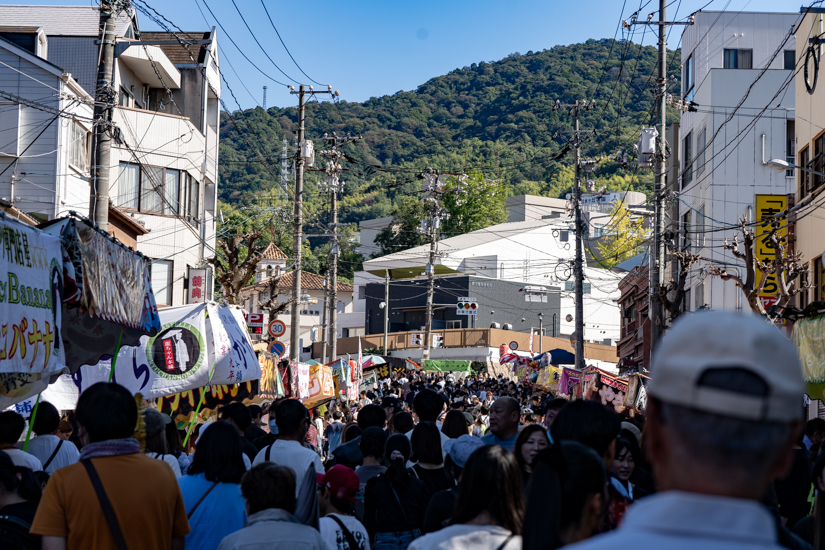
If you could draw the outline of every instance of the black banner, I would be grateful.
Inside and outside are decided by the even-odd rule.
[[[217,406],[239,401],[256,396],[259,392],[259,383],[257,379],[239,384],[207,386],[163,397],[158,398],[158,409],[162,412],[174,417],[181,414],[186,416],[195,411],[202,396],[205,398],[201,407],[201,412],[208,410],[214,410]]]

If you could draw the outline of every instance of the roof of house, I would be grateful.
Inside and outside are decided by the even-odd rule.
[[[96,37],[100,36],[99,21],[100,14],[98,6],[24,5],[1,5],[0,10],[0,28],[9,27],[32,26],[42,27],[47,36],[92,36]],[[131,21],[131,13],[121,12],[117,18],[116,29],[117,36],[123,36]]]
[[[265,249],[262,255],[262,260],[287,260],[288,258],[286,254],[278,247],[272,242],[270,242],[269,246]]]
[[[321,291],[325,290],[324,285],[324,277],[320,275],[301,270],[301,290],[316,290]],[[279,289],[291,289],[294,281],[294,271],[289,271],[280,276],[277,287]],[[244,287],[240,292],[253,291],[260,291],[266,289],[269,285],[270,281],[267,280]],[[353,285],[339,281],[336,289],[340,292],[353,292]]]
[[[203,64],[209,46],[205,44],[199,45],[189,45],[188,49],[179,43],[172,44],[163,44],[159,46],[174,64],[193,64],[192,56],[196,59],[199,64]],[[159,41],[163,40],[176,41],[176,37],[172,33],[162,32],[141,32],[141,39],[145,41]],[[196,31],[198,32],[186,32],[180,33],[182,37],[191,40],[205,40],[210,38],[211,32]]]

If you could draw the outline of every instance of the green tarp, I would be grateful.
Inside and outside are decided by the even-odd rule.
[[[455,360],[425,360],[422,368],[426,371],[460,372],[471,372],[471,361]]]

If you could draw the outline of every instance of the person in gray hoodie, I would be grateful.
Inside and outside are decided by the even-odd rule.
[[[270,550],[282,548],[292,550],[327,550],[326,544],[318,530],[303,524],[293,515],[295,511],[295,472],[290,468],[268,462],[264,462],[250,469],[241,479],[241,492],[246,501],[247,521],[246,526],[240,530],[225,537],[217,550]]]

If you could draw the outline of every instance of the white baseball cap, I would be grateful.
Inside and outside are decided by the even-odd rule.
[[[728,417],[760,421],[789,422],[802,418],[802,396],[804,387],[801,364],[794,344],[775,327],[757,316],[718,311],[696,313],[680,318],[667,333],[655,351],[651,365],[651,380],[647,389],[649,395],[663,402]],[[715,369],[742,368],[765,382],[765,392],[744,391],[739,388],[723,388],[703,383],[703,377]]]

